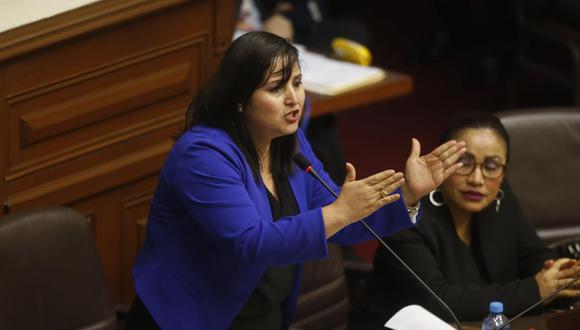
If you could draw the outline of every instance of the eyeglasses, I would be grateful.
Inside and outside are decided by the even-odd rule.
[[[481,169],[483,176],[490,179],[494,179],[499,177],[504,173],[505,165],[492,158],[487,158],[481,163],[476,162],[472,156],[463,156],[457,161],[463,164],[455,173],[461,175],[465,176],[470,175],[478,165]]]

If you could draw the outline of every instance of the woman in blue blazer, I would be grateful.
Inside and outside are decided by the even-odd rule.
[[[312,162],[312,166],[334,190],[340,191],[328,177],[298,127],[303,109],[305,94],[302,84],[297,50],[286,40],[266,32],[252,32],[234,40],[209,83],[195,98],[187,111],[185,128],[170,153],[160,175],[157,189],[151,203],[145,244],[133,270],[137,296],[129,317],[128,328],[199,329],[285,329],[289,325],[297,298],[303,261],[327,257],[327,238],[336,243],[350,244],[372,238],[357,221],[363,217],[381,235],[388,235],[412,225],[416,216],[416,202],[436,186],[462,165],[453,165],[464,150],[464,144],[454,141],[444,144],[425,156],[420,156],[419,143],[415,140],[406,167],[406,175],[389,170],[356,181],[354,167],[347,163],[347,177],[337,200],[308,174],[294,169],[291,156],[299,151]]]

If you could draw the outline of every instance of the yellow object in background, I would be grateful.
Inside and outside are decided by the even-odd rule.
[[[334,38],[331,43],[331,46],[334,52],[334,56],[339,59],[355,63],[360,65],[367,66],[371,64],[372,57],[368,48],[361,44],[352,40],[344,38]]]

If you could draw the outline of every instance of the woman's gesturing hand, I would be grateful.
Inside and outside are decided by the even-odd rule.
[[[403,196],[407,205],[413,204],[426,194],[435,189],[447,178],[463,165],[457,162],[460,156],[466,151],[465,142],[458,142],[454,140],[449,141],[439,146],[429,153],[423,156],[419,156],[421,150],[419,141],[413,137],[412,142],[412,148],[411,153],[406,162],[406,182],[402,188]]]
[[[373,175],[361,180],[356,180],[356,171],[352,164],[347,163],[346,168],[346,178],[338,198],[331,204],[323,208],[323,215],[325,220],[327,237],[329,237],[345,226],[357,221],[371,214],[384,205],[394,202],[400,198],[400,194],[391,194],[404,183],[403,173],[387,170]]]

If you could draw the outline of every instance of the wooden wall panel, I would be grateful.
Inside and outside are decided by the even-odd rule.
[[[237,21],[235,6],[235,1],[229,0],[216,0],[213,4],[217,7],[214,11],[215,16],[213,24],[214,24],[215,35],[214,44],[215,44],[214,51],[216,55],[214,58],[219,58],[220,54],[225,52],[231,41],[235,27],[230,23]]]
[[[155,188],[158,173],[177,133],[182,127],[186,107],[199,88],[208,78],[231,40],[234,20],[234,0],[129,0],[123,1],[103,0],[93,4],[26,26],[0,34],[0,201],[4,204],[3,213],[41,206],[62,205],[77,208],[90,219],[108,281],[113,303],[130,303],[134,293],[130,270],[143,242],[149,201]]]
[[[143,245],[146,235],[147,216],[149,211],[150,201],[154,192],[155,180],[148,180],[140,183],[129,188],[123,201],[122,210],[123,249],[122,253],[123,263],[122,261],[123,268],[121,271],[121,279],[122,289],[120,293],[121,297],[121,301],[129,302],[133,299],[134,293],[134,288],[132,279],[131,268],[137,256],[140,249]]]
[[[102,150],[121,142],[146,134],[158,128],[147,124],[154,122],[164,123],[168,126],[183,118],[183,110],[193,92],[199,88],[201,72],[201,57],[202,40],[197,39],[180,45],[182,49],[150,59],[140,58],[134,62],[107,73],[110,67],[103,68],[99,75],[82,76],[73,83],[66,82],[68,86],[33,95],[28,94],[17,102],[9,98],[9,119],[10,133],[8,182],[20,177],[75,158],[87,154]],[[164,109],[157,106],[160,102],[177,97],[181,102],[172,111],[172,116]],[[140,112],[138,119],[133,116],[133,112]]]
[[[117,304],[130,304],[134,296],[134,289],[131,272],[131,268],[145,239],[145,229],[149,207],[149,203],[155,189],[156,177],[152,176],[101,194],[95,195],[71,205],[85,215],[91,222],[93,232],[96,239],[106,277],[108,281],[111,299]]]

